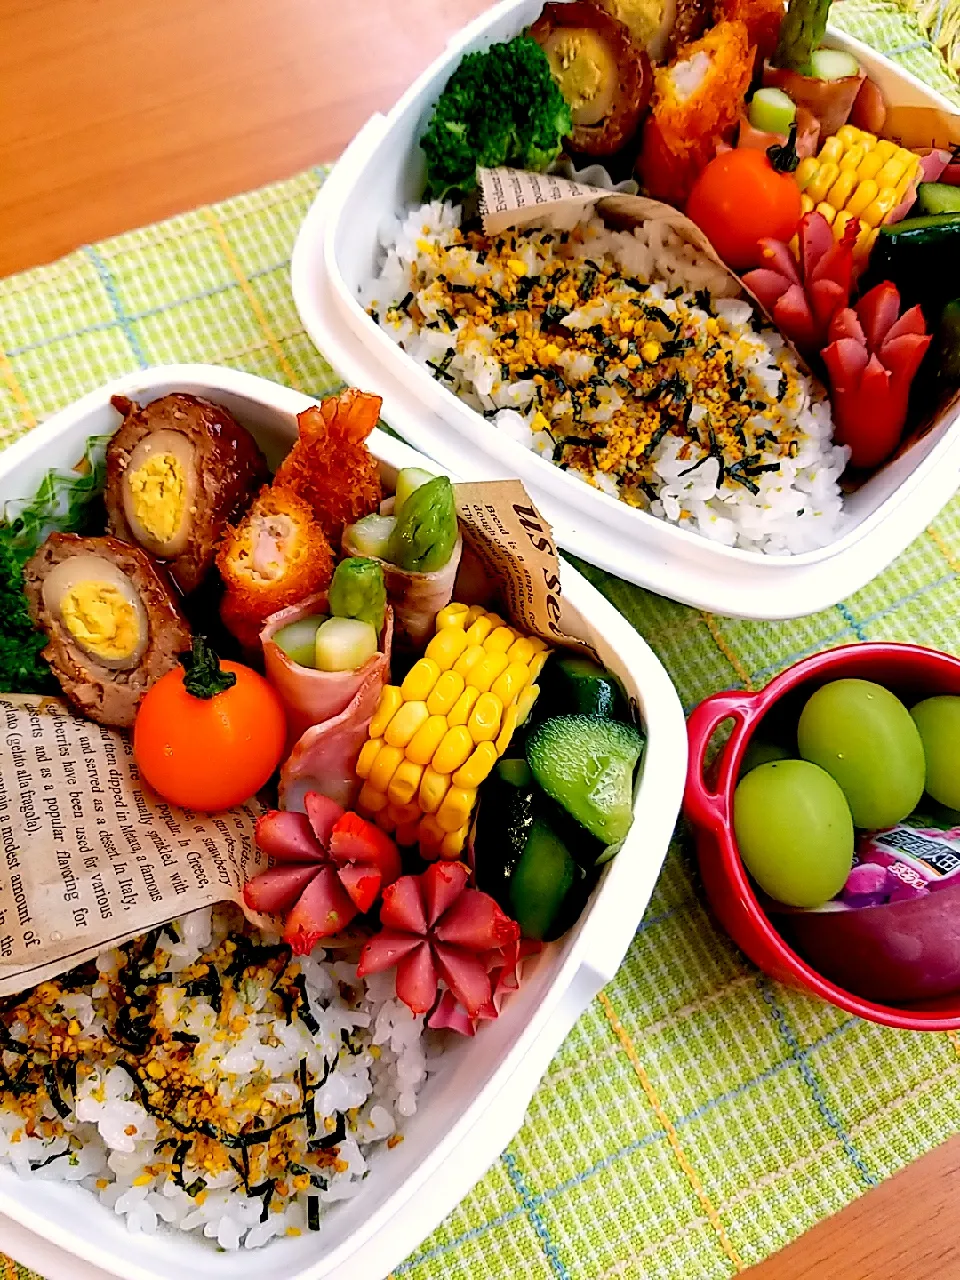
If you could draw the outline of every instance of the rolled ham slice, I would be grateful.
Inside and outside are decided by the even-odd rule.
[[[393,609],[395,617],[395,638],[398,649],[421,652],[433,635],[437,613],[451,602],[463,549],[462,537],[459,536],[446,566],[432,573],[407,572],[384,560],[378,560],[383,570],[388,600]],[[352,529],[348,527],[342,536],[341,549],[345,556],[365,555],[353,544]],[[381,505],[381,514],[392,514],[393,503],[392,498]]]
[[[304,812],[307,792],[318,792],[335,801],[345,809],[354,808],[361,784],[356,775],[356,765],[359,754],[368,736],[369,725],[377,708],[388,669],[388,657],[381,668],[372,669],[358,685],[350,702],[337,714],[307,729],[296,742],[281,770],[278,801],[283,809]],[[377,662],[372,658],[361,672]]]
[[[279,611],[268,618],[260,634],[267,678],[283,702],[288,726],[288,745],[293,746],[308,729],[336,718],[355,702],[359,694],[367,688],[374,690],[374,706],[388,677],[393,633],[393,611],[387,607],[379,652],[356,671],[327,672],[306,668],[292,661],[273,640],[278,631],[292,622],[328,611],[327,595],[321,593],[309,597],[298,604]]]
[[[776,68],[766,62],[763,72],[763,85],[778,88],[785,92],[798,107],[807,107],[820,122],[820,138],[824,140],[834,134],[848,120],[865,78],[865,73],[862,69],[858,74],[833,80],[823,80],[788,69]]]

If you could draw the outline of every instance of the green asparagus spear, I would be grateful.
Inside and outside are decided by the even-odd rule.
[[[414,490],[407,499],[397,521],[388,549],[388,558],[401,569],[411,572],[434,572],[444,567],[449,561],[457,541],[458,528],[453,487],[449,479],[441,476],[433,479]]]
[[[328,593],[328,602],[331,613],[334,617],[359,619],[371,625],[378,635],[383,626],[386,603],[386,591],[382,567],[377,561],[363,557],[352,557],[343,560],[336,567]]]
[[[811,55],[818,48],[824,37],[831,0],[790,0],[787,12],[781,24],[777,49],[774,58],[774,65],[806,75],[812,74]]]

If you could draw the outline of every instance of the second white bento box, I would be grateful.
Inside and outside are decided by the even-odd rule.
[[[578,634],[590,641],[639,706],[647,743],[636,794],[634,825],[619,855],[608,867],[576,927],[529,964],[521,989],[506,1002],[502,1015],[473,1039],[454,1043],[422,1091],[418,1112],[404,1127],[404,1140],[395,1150],[378,1152],[360,1195],[331,1209],[319,1232],[273,1242],[262,1250],[219,1253],[211,1242],[181,1234],[131,1235],[122,1221],[82,1188],[52,1181],[22,1180],[8,1168],[0,1168],[0,1248],[51,1280],[81,1280],[109,1276],[133,1280],[319,1280],[381,1280],[452,1210],[516,1134],[541,1075],[577,1018],[618,969],[645,910],[668,847],[681,802],[687,754],[684,714],[667,674],[645,642],[579,574],[563,564],[562,583]],[[256,438],[273,466],[296,438],[296,415],[313,403],[307,396],[246,373],[196,364],[138,371],[98,390],[57,414],[0,455],[0,510],[32,495],[51,466],[69,471],[83,455],[86,440],[113,432],[120,423],[110,396],[122,395],[144,403],[174,391],[197,394],[226,407]],[[400,468],[424,462],[421,456],[377,430],[368,442],[390,486]]]
[[[863,586],[881,571],[916,537],[956,490],[960,474],[960,431],[954,429],[956,414],[941,422],[845,501],[845,520],[836,540],[820,550],[782,557],[730,548],[632,508],[574,478],[495,429],[395,345],[364,311],[357,298],[360,284],[374,273],[381,229],[388,218],[420,201],[425,173],[418,143],[439,93],[464,54],[514,36],[539,15],[543,0],[505,0],[460,33],[387,115],[374,115],[341,158],[306,217],[293,254],[292,281],[296,304],[309,335],[346,379],[382,394],[386,418],[407,441],[466,479],[521,477],[565,549],[623,578],[681,602],[727,615],[771,619],[800,616],[830,606]],[[831,30],[827,42],[854,54],[891,102],[953,111],[945,99],[856,40]]]

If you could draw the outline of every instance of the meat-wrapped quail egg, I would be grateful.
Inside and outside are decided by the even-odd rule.
[[[183,434],[174,430],[159,430],[146,435],[132,452],[123,479],[123,512],[133,536],[147,551],[161,558],[172,559],[181,554],[187,546],[191,519],[196,510],[197,472],[194,444]]]
[[[44,579],[42,591],[44,607],[82,651],[104,667],[120,670],[135,668],[146,650],[149,637],[148,617],[140,597],[129,577],[110,561],[97,555],[79,554],[60,561]]]

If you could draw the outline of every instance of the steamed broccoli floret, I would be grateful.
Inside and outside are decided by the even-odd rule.
[[[571,111],[552,76],[546,55],[538,44],[527,35],[519,35],[508,43],[493,44],[488,51],[466,54],[444,89],[420,145],[426,154],[429,198],[442,198],[453,192],[465,193],[476,187],[476,167],[508,166],[539,171],[546,170],[561,152],[563,138],[572,131]]]

